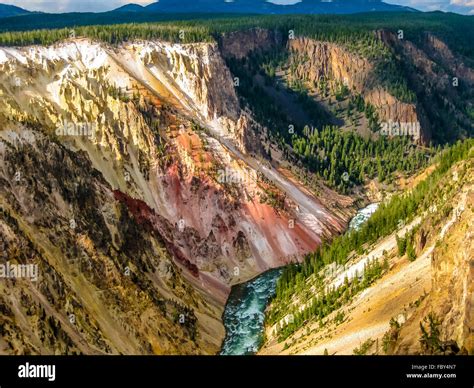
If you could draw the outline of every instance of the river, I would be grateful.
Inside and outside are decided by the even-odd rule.
[[[232,287],[225,309],[223,319],[226,331],[226,334],[221,351],[220,355],[252,355],[257,352],[263,340],[263,333],[265,313],[264,313],[269,301],[275,292],[278,279],[284,269],[272,269],[249,281]],[[349,230],[357,229],[374,213],[379,204],[374,203],[358,211],[349,224]]]

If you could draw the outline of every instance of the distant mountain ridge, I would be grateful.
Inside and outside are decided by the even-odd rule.
[[[176,13],[195,13],[244,14],[346,14],[363,12],[402,11],[418,11],[413,8],[386,3],[380,0],[302,0],[301,2],[291,5],[282,5],[271,3],[266,0],[161,0],[147,6],[131,3],[110,11],[112,13],[140,13],[144,14],[159,13],[165,14]],[[16,6],[4,4],[0,4],[0,18],[4,18],[17,16],[30,15],[39,12],[32,12]]]
[[[18,16],[23,15],[30,14],[31,12],[19,7],[11,5],[4,4],[0,4],[0,18],[2,18],[14,16]]]
[[[132,3],[120,7],[114,10],[116,12],[144,12],[146,8],[138,4]]]
[[[291,5],[282,5],[271,3],[266,0],[234,0],[232,1],[224,0],[161,0],[159,2],[153,3],[141,9],[145,12],[171,12],[175,13],[186,12],[221,13],[244,13],[267,14],[304,14],[339,13],[349,13],[379,11],[399,11],[405,10],[417,11],[411,8],[387,3],[380,0],[302,0],[301,2]],[[133,7],[135,13],[137,8]]]

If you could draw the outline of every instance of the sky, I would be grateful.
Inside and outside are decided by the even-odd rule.
[[[0,3],[4,3],[18,6],[31,11],[56,12],[70,12],[74,11],[81,12],[89,11],[98,12],[110,10],[132,2],[137,4],[146,5],[154,2],[149,0],[0,0]],[[389,3],[409,6],[424,11],[433,11],[437,10],[454,12],[474,15],[474,0],[383,0]],[[297,3],[299,0],[272,0],[272,2],[282,4],[288,4]]]

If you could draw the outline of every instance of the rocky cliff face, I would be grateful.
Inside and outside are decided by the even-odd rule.
[[[299,66],[295,69],[298,77],[314,83],[322,79],[339,82],[343,82],[352,90],[362,93],[365,89],[369,80],[370,75],[373,70],[373,64],[366,59],[362,57],[350,52],[342,46],[332,43],[319,41],[308,38],[303,37],[287,41],[289,50],[300,57],[305,57],[307,61],[301,61]]]
[[[362,95],[365,102],[374,106],[381,122],[413,123],[421,121],[425,124],[424,115],[416,105],[411,103],[404,103],[389,93],[374,77],[375,63],[357,54],[338,44],[319,41],[307,38],[296,38],[288,41],[288,47],[294,56],[295,72],[296,76],[313,86],[323,79],[330,84],[344,84],[351,93]],[[421,128],[427,133],[428,129],[426,126]]]
[[[124,49],[138,51],[140,59],[152,74],[156,74],[157,78],[164,77],[167,85],[179,95],[177,97],[186,99],[205,119],[210,121],[224,118],[236,121],[240,114],[240,108],[230,73],[226,67],[216,44],[195,44],[183,45],[158,42],[149,43],[137,44]]]
[[[440,238],[431,256],[431,289],[427,296],[398,332],[397,339],[392,352],[398,354],[474,354],[474,337],[473,333],[474,321],[473,303],[474,293],[473,269],[474,265],[474,234],[472,222],[473,216],[474,193],[472,183],[472,169],[467,177],[463,173],[463,177],[470,183],[461,190],[453,202],[453,212],[440,231]],[[431,322],[439,332],[436,337],[437,343],[427,347],[421,340],[420,325],[424,326],[429,333],[430,316]],[[424,244],[419,240],[418,247],[419,251]],[[456,171],[456,178],[459,179]]]
[[[416,108],[419,115],[421,124],[425,134],[425,141],[434,140],[440,142],[454,139],[455,133],[465,137],[472,136],[474,129],[472,118],[468,112],[474,103],[474,95],[472,87],[474,83],[474,72],[468,64],[467,59],[453,53],[447,44],[433,34],[426,33],[421,42],[414,43],[408,40],[400,39],[394,34],[387,31],[381,30],[377,34],[381,41],[392,49],[406,68],[406,77],[412,90],[416,92],[417,98]],[[450,128],[449,132],[445,128]]]
[[[247,56],[252,52],[265,51],[274,48],[283,44],[284,42],[283,36],[278,32],[271,30],[259,28],[254,28],[248,30],[231,32],[223,34],[220,38],[219,45],[221,52],[224,57],[234,57],[240,59]]]
[[[1,196],[0,243],[2,268],[19,266],[36,268],[34,276],[9,277],[8,273],[2,272],[0,307],[0,352],[4,354],[182,354],[215,352],[219,344],[215,337],[222,329],[217,318],[221,307],[194,290],[179,268],[164,236],[141,222],[134,208],[115,200],[110,186],[83,153],[75,153],[42,133],[24,128],[2,130],[0,145],[2,164],[0,179],[2,183]]]
[[[231,76],[214,44],[174,45],[157,42],[136,42],[112,48],[80,38],[49,47],[0,48],[0,130],[1,170],[1,240],[5,247],[3,262],[24,263],[30,259],[39,265],[40,280],[35,284],[28,280],[10,279],[3,287],[0,309],[2,337],[14,339],[0,342],[1,353],[216,353],[223,337],[222,310],[231,285],[254,276],[267,269],[297,260],[326,238],[344,229],[345,218],[331,214],[321,203],[271,167],[242,153],[247,119],[240,110]]]
[[[471,85],[474,83],[474,71],[469,67],[464,62],[459,56],[455,55],[445,42],[432,34],[428,33],[425,36],[424,46],[433,57],[443,63],[451,72]]]
[[[431,141],[442,143],[473,135],[472,112],[474,101],[472,87],[474,76],[469,60],[453,52],[447,44],[433,34],[428,33],[419,41],[410,40],[387,30],[374,31],[372,42],[340,43],[319,40],[302,36],[281,36],[281,32],[262,29],[251,29],[225,34],[221,37],[219,47],[224,57],[236,61],[252,56],[251,63],[261,61],[262,55],[256,56],[252,53],[269,54],[264,60],[275,61],[275,53],[289,56],[287,62],[279,64],[280,73],[276,78],[290,84],[296,82],[303,85],[327,113],[331,112],[334,116],[331,123],[356,130],[362,134],[370,134],[366,129],[376,132],[376,127],[369,123],[375,119],[382,127],[394,124],[404,133],[410,131],[414,141],[427,144]],[[369,124],[353,119],[353,114],[344,99],[362,96],[366,106],[373,108],[375,115],[371,118],[367,117]],[[346,110],[345,118],[336,112],[342,110]]]

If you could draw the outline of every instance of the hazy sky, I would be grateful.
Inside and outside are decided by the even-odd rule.
[[[19,6],[26,9],[34,11],[54,12],[85,11],[103,11],[110,10],[129,3],[135,3],[145,5],[155,2],[148,0],[0,0],[0,3],[5,3]],[[474,14],[474,0],[384,0],[389,3],[407,5],[421,10],[428,11],[439,10],[456,12],[466,14]],[[298,0],[273,0],[274,3],[289,4],[298,2]]]

